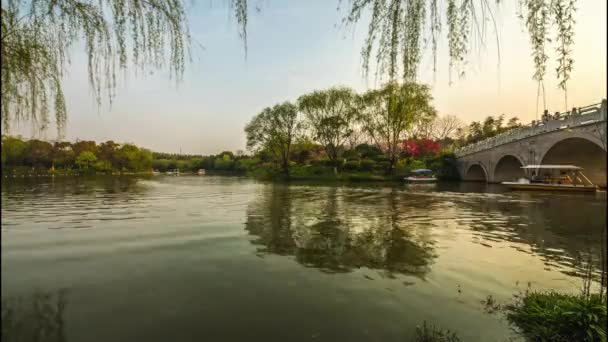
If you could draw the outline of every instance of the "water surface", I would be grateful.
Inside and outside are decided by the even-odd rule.
[[[580,285],[580,255],[599,250],[606,217],[606,194],[562,194],[505,192],[502,187],[471,183],[458,183],[416,186],[377,184],[270,184],[242,178],[198,176],[161,176],[150,178],[66,178],[2,181],[2,337],[8,340],[46,341],[407,341],[423,320],[456,332],[465,341],[505,341],[517,337],[502,317],[485,313],[481,302],[490,294],[503,301],[528,287],[575,292]]]

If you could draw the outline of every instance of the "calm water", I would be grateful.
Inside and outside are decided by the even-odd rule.
[[[2,183],[2,340],[47,341],[408,341],[416,326],[425,320],[456,332],[465,341],[507,341],[515,335],[501,316],[484,313],[482,301],[489,293],[502,302],[527,287],[576,291],[580,284],[578,254],[599,249],[606,218],[606,194],[505,193],[502,188],[469,183],[428,186],[384,185],[271,184],[228,177],[162,176],[146,179],[124,178],[20,180]]]

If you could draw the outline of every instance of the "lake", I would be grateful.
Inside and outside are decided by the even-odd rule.
[[[606,193],[586,194],[508,192],[500,186],[475,183],[442,183],[437,185],[292,183],[288,184],[265,183],[246,178],[201,176],[161,176],[144,178],[112,177],[2,180],[2,271],[2,339],[8,341],[407,341],[424,321],[455,332],[464,341],[507,341],[518,338],[502,315],[486,313],[482,302],[490,294],[500,302],[509,301],[515,293],[531,288],[579,291],[583,269],[580,256],[600,250],[606,217]]]

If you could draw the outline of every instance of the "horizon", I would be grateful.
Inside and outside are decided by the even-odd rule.
[[[97,107],[88,87],[83,56],[75,52],[65,82],[65,90],[68,112],[65,141],[90,140],[100,142],[109,140],[141,146],[156,152],[175,153],[181,149],[184,154],[207,155],[230,151],[246,150],[243,129],[246,123],[264,108],[285,101],[293,101],[299,96],[312,90],[344,85],[361,92],[374,87],[373,76],[366,80],[362,76],[360,51],[366,30],[363,24],[350,29],[337,27],[343,15],[335,9],[335,3],[317,0],[302,4],[273,3],[265,5],[260,13],[250,15],[248,27],[247,56],[234,23],[228,18],[228,6],[195,5],[189,16],[192,38],[205,46],[204,50],[193,49],[194,61],[188,65],[182,83],[176,86],[165,71],[143,77],[129,74],[119,82],[116,99],[110,109],[105,102],[101,109]],[[532,62],[527,34],[522,23],[515,15],[515,4],[505,3],[497,14],[501,56],[499,66],[494,38],[490,30],[483,52],[472,46],[464,79],[456,79],[450,87],[447,60],[447,41],[441,38],[438,47],[437,70],[434,74],[428,48],[424,51],[418,75],[420,82],[430,85],[438,115],[456,115],[465,123],[503,114],[508,118],[515,116],[524,124],[536,119],[537,83],[532,80]],[[576,15],[577,21],[574,40],[574,68],[568,86],[568,107],[581,107],[600,102],[606,98],[606,30],[597,31],[597,22],[606,23],[606,3],[597,4],[589,0],[581,0]],[[558,89],[553,68],[554,62],[553,46],[550,46],[548,69],[545,85],[549,113],[565,111],[562,91]],[[11,135],[50,140],[57,134],[53,124],[39,137],[33,136],[28,122],[15,125]],[[316,18],[316,25],[310,25],[310,18]]]

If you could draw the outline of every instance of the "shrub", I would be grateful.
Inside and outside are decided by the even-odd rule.
[[[359,164],[359,162],[355,160],[350,160],[352,161],[346,161],[348,162],[344,163],[343,168],[346,170],[355,170],[359,169],[360,162]]]
[[[413,159],[407,164],[406,169],[409,173],[410,172],[413,170],[426,168],[426,164],[422,161],[421,160]]]
[[[518,327],[527,339],[533,341],[606,341],[606,327],[607,321],[606,310],[606,298],[601,299],[598,295],[586,296],[582,295],[562,294],[554,292],[528,292],[517,297],[516,303],[506,306],[507,317],[511,323]]]
[[[380,161],[375,163],[374,169],[378,171],[384,171],[384,172],[388,170],[390,163],[387,161]]]
[[[360,161],[360,166],[359,166],[362,171],[370,171],[375,168],[376,164],[373,160],[369,159],[364,159]]]

